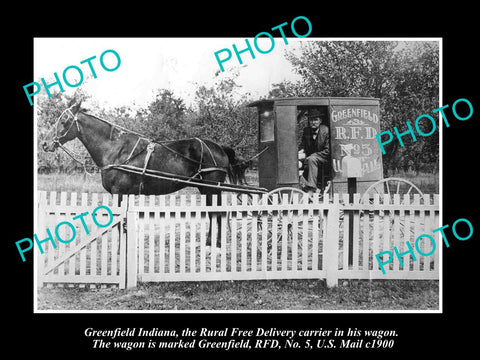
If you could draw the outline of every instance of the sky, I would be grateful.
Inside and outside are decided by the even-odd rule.
[[[250,92],[253,99],[267,95],[273,84],[286,80],[295,80],[300,78],[294,73],[291,65],[285,58],[285,50],[292,51],[299,47],[300,39],[290,39],[287,46],[281,37],[275,39],[275,46],[271,52],[264,54],[255,51],[255,59],[247,52],[242,55],[243,65],[239,64],[232,49],[232,44],[236,44],[239,50],[245,48],[245,38],[35,38],[34,43],[34,81],[39,81],[42,77],[49,84],[54,82],[54,71],[61,80],[64,69],[72,65],[78,66],[86,77],[91,73],[88,63],[80,64],[83,60],[96,56],[91,62],[97,75],[96,79],[91,77],[79,86],[93,97],[99,105],[106,108],[134,104],[142,107],[152,100],[157,89],[168,89],[173,91],[176,96],[183,98],[188,106],[194,102],[193,96],[197,84],[211,86],[218,78],[232,76],[234,71],[238,71],[237,83],[242,86],[239,93]],[[100,55],[106,50],[116,50],[122,62],[116,71],[107,72],[100,66]],[[228,47],[232,52],[232,58],[224,63],[225,71],[216,76],[220,69],[213,53]],[[67,71],[67,79],[73,84],[79,81],[78,71],[71,69]],[[113,53],[107,53],[104,58],[107,67],[114,67],[116,63]],[[258,46],[262,49],[268,49],[271,44],[268,38],[260,39]],[[64,85],[65,93],[73,93],[76,89]],[[51,91],[58,90],[58,86],[52,86]],[[221,53],[222,58],[227,53]]]
[[[79,88],[91,95],[97,106],[107,109],[119,106],[146,107],[153,99],[158,89],[167,89],[183,99],[187,105],[194,105],[194,92],[198,85],[210,86],[223,77],[232,77],[234,73],[239,72],[235,82],[243,87],[238,90],[239,96],[249,91],[252,101],[267,96],[273,84],[288,80],[295,81],[300,79],[285,56],[286,52],[294,52],[298,54],[302,42],[324,40],[319,38],[288,38],[288,45],[281,37],[275,38],[275,45],[271,51],[265,54],[259,53],[255,48],[253,39],[248,39],[256,55],[254,60],[247,51],[241,55],[244,64],[240,65],[231,47],[234,43],[239,50],[245,49],[245,38],[34,38],[34,81],[40,82],[43,77],[49,85],[54,82],[54,72],[61,80],[64,69],[72,65],[77,66],[81,69],[85,77],[91,73],[87,63],[81,64],[83,60],[96,56],[91,62],[98,77],[85,79]],[[109,72],[103,70],[100,64],[100,55],[107,50],[114,50],[120,55],[121,63],[117,70]],[[218,75],[220,68],[215,57],[214,53],[227,47],[232,53],[231,59],[223,64],[226,70]],[[258,47],[264,51],[272,46],[268,37],[259,37]],[[67,77],[73,85],[80,79],[75,69],[67,70]],[[107,53],[104,59],[108,67],[111,61],[115,67],[116,61],[112,53]],[[72,94],[76,89],[64,86],[66,94]],[[52,86],[51,91],[58,90],[58,86]],[[225,52],[218,55],[223,59]],[[364,38],[347,40],[367,40]],[[346,40],[329,38],[328,40]],[[370,40],[383,40],[379,38]],[[414,39],[405,38],[409,41]]]

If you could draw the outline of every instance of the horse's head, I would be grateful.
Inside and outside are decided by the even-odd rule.
[[[81,105],[80,101],[77,105],[74,99],[57,119],[54,124],[52,128],[50,129],[45,141],[41,144],[44,151],[48,151],[53,152],[60,145],[72,140],[78,136],[79,132],[79,126],[77,120],[77,114]]]

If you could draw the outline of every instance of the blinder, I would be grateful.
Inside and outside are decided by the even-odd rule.
[[[77,115],[72,113],[71,108],[72,107],[65,109],[62,113],[57,119],[54,126],[55,132],[54,138],[53,139],[53,143],[56,143],[61,144],[60,142],[69,132],[74,124],[76,125],[78,132],[80,132],[80,128],[77,120]],[[68,121],[71,117],[72,119],[71,123],[68,128],[63,134],[59,135],[58,132],[58,127],[61,122],[62,124],[62,120]]]

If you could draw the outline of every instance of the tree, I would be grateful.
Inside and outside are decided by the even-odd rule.
[[[99,111],[104,118],[114,123],[133,131],[140,133],[150,139],[158,141],[167,140],[171,140],[186,137],[187,131],[187,124],[185,123],[186,107],[182,98],[176,97],[174,93],[166,89],[158,89],[153,100],[144,108],[133,110],[131,106],[125,106],[116,107],[108,111]]]
[[[290,52],[287,57],[302,78],[298,83],[286,82],[276,85],[269,96],[364,96],[380,98],[381,104],[381,129],[393,131],[395,125],[400,130],[406,128],[406,121],[413,123],[420,114],[429,113],[438,106],[439,82],[439,55],[437,42],[416,42],[402,43],[391,41],[315,41],[302,44],[300,55]],[[409,161],[426,164],[438,161],[438,132],[429,137],[419,139],[414,143],[409,143],[407,147],[400,147],[398,142],[393,141],[388,145],[384,159],[384,170],[394,169]]]
[[[152,138],[158,140],[171,140],[186,137],[187,131],[185,121],[186,106],[185,105],[183,99],[177,97],[169,90],[162,89],[164,90],[159,90],[154,99],[148,106],[143,123],[142,131]]]
[[[190,129],[190,136],[196,136],[212,140],[220,144],[230,146],[240,155],[246,157],[253,156],[256,151],[256,118],[255,111],[245,106],[249,101],[249,94],[241,96],[237,91],[240,87],[235,80],[239,73],[232,73],[230,76],[219,80],[211,87],[199,86],[195,93],[195,98],[196,108],[194,111]]]

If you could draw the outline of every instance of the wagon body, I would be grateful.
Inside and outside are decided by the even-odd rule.
[[[379,99],[362,97],[308,97],[306,98],[280,98],[261,100],[248,104],[249,107],[256,107],[258,115],[258,150],[263,153],[258,159],[259,182],[260,187],[272,190],[282,187],[299,187],[299,172],[298,149],[301,137],[301,126],[300,113],[307,111],[317,111],[326,115],[326,124],[329,128],[330,136],[330,160],[332,184],[332,191],[342,193],[347,193],[347,179],[342,162],[350,148],[350,156],[359,159],[361,164],[361,176],[357,178],[357,190],[361,193],[371,185],[383,178],[382,154],[374,136],[380,131],[380,122]]]

